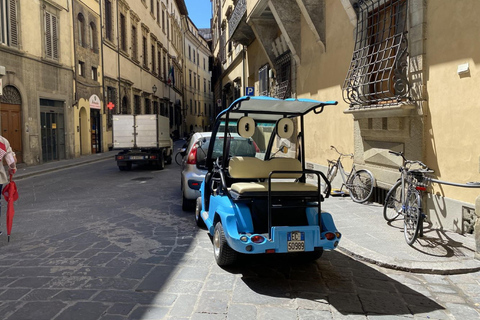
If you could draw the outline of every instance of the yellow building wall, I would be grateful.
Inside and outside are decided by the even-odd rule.
[[[317,44],[313,34],[302,15],[301,26],[301,63],[297,67],[297,98],[309,98],[322,101],[337,100],[339,105],[326,107],[320,115],[312,114],[307,116],[305,124],[306,128],[305,142],[306,146],[306,161],[326,166],[328,159],[334,159],[339,155],[330,149],[331,144],[344,153],[352,153],[354,147],[353,128],[354,124],[352,116],[343,113],[349,106],[342,100],[342,87],[350,62],[353,49],[353,28],[340,1],[326,1],[326,35],[325,52],[320,44]],[[346,157],[343,162],[348,170],[352,162]]]
[[[435,170],[439,179],[459,183],[464,183],[470,181],[480,181],[479,167],[480,147],[478,140],[480,133],[480,78],[479,74],[480,54],[480,43],[478,35],[480,28],[480,20],[477,15],[468,13],[480,12],[480,2],[476,0],[455,1],[443,0],[428,1],[427,19],[426,60],[428,64],[426,76],[428,97],[428,108],[425,113],[425,145],[426,163]],[[436,194],[473,204],[480,193],[480,189],[471,189],[439,185],[433,187]],[[469,71],[463,74],[456,73],[458,66],[468,63]]]

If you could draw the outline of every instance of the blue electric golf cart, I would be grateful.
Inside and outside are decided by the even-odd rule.
[[[225,266],[233,264],[240,253],[247,254],[264,254],[293,253],[307,259],[318,259],[325,250],[332,250],[336,248],[341,237],[330,214],[321,210],[321,204],[324,200],[321,190],[321,182],[327,187],[326,198],[329,194],[330,184],[322,172],[306,169],[304,131],[306,114],[320,114],[326,106],[337,105],[336,101],[323,102],[306,99],[289,99],[283,100],[267,97],[241,97],[218,115],[209,141],[200,142],[208,150],[204,163],[199,164],[208,170],[201,187],[201,197],[197,198],[195,219],[198,226],[206,227],[213,238],[214,255],[218,265]]]

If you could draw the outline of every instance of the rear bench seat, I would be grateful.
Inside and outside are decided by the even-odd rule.
[[[236,182],[231,185],[230,191],[234,199],[238,199],[246,197],[250,197],[267,196],[268,190],[268,180],[269,174],[273,171],[302,171],[301,163],[297,159],[287,158],[276,158],[264,161],[254,157],[232,157],[229,162],[229,176],[235,179],[268,179],[263,182]],[[272,194],[276,195],[280,194],[296,196],[304,195],[307,196],[318,196],[319,191],[317,186],[312,184],[292,181],[278,181],[278,179],[296,179],[301,177],[302,173],[280,173],[272,175],[271,190]]]

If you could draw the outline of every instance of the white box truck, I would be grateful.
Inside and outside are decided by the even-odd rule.
[[[172,163],[173,143],[169,133],[169,118],[158,115],[113,115],[113,149],[121,150],[115,157],[118,167],[122,171],[131,170],[133,164],[150,164],[155,166],[160,170],[164,168],[166,162],[168,164]]]

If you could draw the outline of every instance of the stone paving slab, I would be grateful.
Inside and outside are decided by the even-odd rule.
[[[424,236],[420,238],[411,246],[406,244],[403,233],[403,220],[397,220],[388,224],[383,217],[383,206],[375,203],[359,204],[354,202],[348,197],[328,197],[322,205],[322,210],[332,213],[337,229],[343,234],[338,250],[358,259],[384,267],[400,270],[420,273],[453,274],[480,271],[480,261],[474,258],[475,246],[475,240],[473,234],[461,235],[452,231],[430,229],[428,223],[424,222]]]

